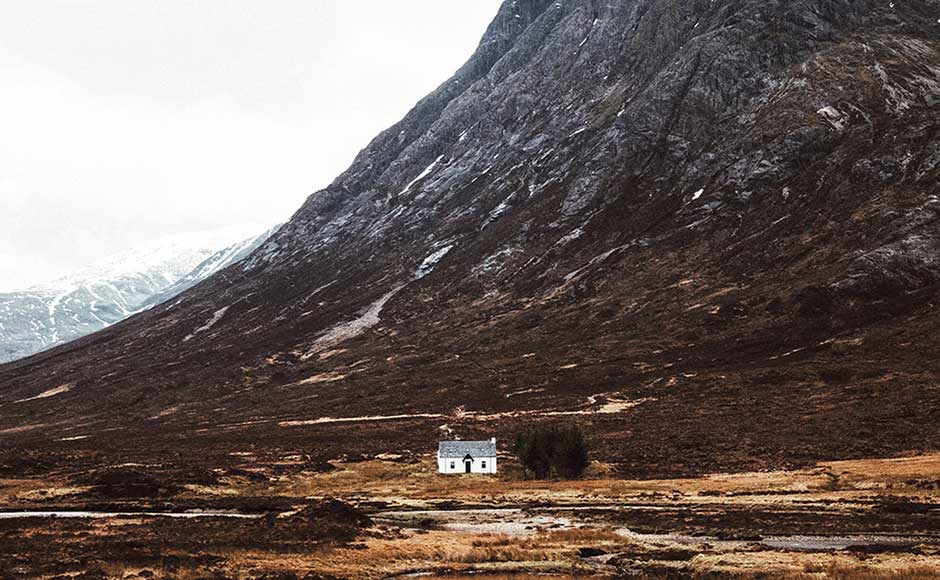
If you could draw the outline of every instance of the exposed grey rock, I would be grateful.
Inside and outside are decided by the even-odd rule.
[[[161,306],[70,346],[0,369],[0,402],[24,399],[69,380],[79,386],[43,402],[42,412],[78,415],[143,436],[227,442],[304,443],[323,417],[362,418],[318,435],[321,445],[342,445],[344,453],[371,453],[390,437],[417,449],[441,426],[481,429],[470,412],[525,411],[492,419],[508,432],[544,412],[580,410],[604,441],[603,454],[634,475],[775,467],[816,460],[940,447],[939,365],[924,353],[940,348],[936,251],[940,136],[940,8],[935,1],[813,0],[515,0],[505,2],[468,64],[365,148],[346,172],[310,198],[286,225],[242,263],[184,293],[179,303]],[[641,401],[619,415],[587,414],[599,406],[597,393],[616,393],[620,400]],[[817,380],[833,364],[853,369],[852,388]],[[20,424],[31,406],[0,408],[0,427]],[[407,421],[408,428],[373,426],[373,418]],[[20,436],[29,443],[47,435],[38,429]],[[131,425],[118,410],[148,419]]]

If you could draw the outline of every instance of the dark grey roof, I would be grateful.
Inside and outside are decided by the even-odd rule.
[[[490,457],[496,457],[496,444],[492,441],[439,441],[438,456],[444,458],[455,458],[462,459],[468,454],[475,458]]]

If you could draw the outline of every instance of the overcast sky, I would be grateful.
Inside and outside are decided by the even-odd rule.
[[[0,0],[0,290],[24,287],[71,272],[96,259],[167,235],[239,225],[260,230],[289,218],[309,194],[329,184],[378,132],[397,121],[422,97],[444,81],[470,56],[501,1],[495,0]]]

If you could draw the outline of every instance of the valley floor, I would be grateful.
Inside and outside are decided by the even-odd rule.
[[[932,578],[940,576],[940,455],[833,462],[802,470],[705,476],[693,479],[625,480],[607,476],[603,465],[593,465],[590,478],[569,482],[526,481],[510,460],[500,476],[443,477],[435,473],[432,459],[383,456],[323,464],[295,455],[261,457],[239,452],[238,466],[217,470],[203,481],[173,482],[169,474],[138,465],[110,466],[96,473],[9,477],[0,481],[0,548],[0,577],[7,579],[249,579],[380,578],[413,576],[497,578],[601,576],[755,578]],[[22,517],[40,511],[59,511],[59,517]],[[93,517],[80,511],[122,514],[114,517]],[[179,517],[201,512],[202,517]]]

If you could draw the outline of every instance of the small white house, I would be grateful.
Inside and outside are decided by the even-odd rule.
[[[439,442],[437,458],[438,462],[439,474],[497,474],[496,438],[486,441],[443,441]]]

